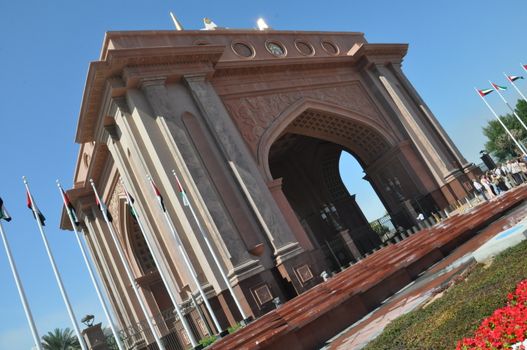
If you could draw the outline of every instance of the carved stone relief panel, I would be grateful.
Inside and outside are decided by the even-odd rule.
[[[333,104],[372,118],[373,119],[379,120],[379,113],[372,101],[369,97],[358,81],[344,85],[292,91],[285,91],[269,94],[254,96],[247,96],[239,98],[231,98],[224,101],[226,106],[238,127],[243,137],[255,155],[259,139],[264,132],[271,124],[286,108],[303,99],[310,99]]]

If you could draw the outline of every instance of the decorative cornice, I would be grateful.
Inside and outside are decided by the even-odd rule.
[[[116,88],[121,96],[125,92],[124,88],[134,87],[138,80],[148,74],[152,67],[164,67],[164,74],[182,75],[189,70],[204,69],[209,71],[216,64],[224,50],[224,45],[208,45],[204,46],[180,47],[162,47],[109,50],[104,61],[91,62],[89,69],[82,101],[76,137],[76,143],[84,143],[94,140],[103,101],[106,94],[115,95],[111,92]],[[122,75],[126,67],[139,67],[143,69],[128,69],[126,76]],[[119,84],[116,78],[125,77],[124,84]],[[158,76],[161,72],[155,72]],[[110,84],[106,83],[110,80]]]

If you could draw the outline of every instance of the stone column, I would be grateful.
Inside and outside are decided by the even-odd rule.
[[[190,255],[195,255],[206,277],[209,282],[214,285],[216,291],[225,289],[224,282],[220,277],[215,264],[188,210],[180,204],[179,194],[176,182],[170,170],[176,169],[203,227],[207,230],[211,242],[226,266],[225,270],[239,278],[249,277],[263,269],[257,260],[251,257],[232,224],[232,220],[226,216],[225,209],[209,179],[209,175],[203,167],[201,155],[195,153],[195,149],[180,125],[181,114],[177,113],[179,107],[188,108],[194,105],[189,94],[186,102],[186,88],[182,92],[177,83],[172,88],[170,96],[163,79],[143,80],[141,90],[128,91],[127,104],[132,112],[131,116],[123,118],[128,136],[138,155],[143,158],[143,167],[158,179],[158,187],[166,194],[165,203],[178,214],[176,225],[181,225],[180,233],[184,233],[183,240],[187,240],[193,251],[187,250]]]
[[[414,105],[404,95],[391,72],[387,70],[385,66],[380,64],[373,64],[367,72],[385,100],[395,113],[415,146],[421,155],[423,160],[427,163],[430,170],[436,181],[440,186],[445,184],[445,177],[452,172],[457,170],[455,164],[451,164],[448,157],[441,148],[436,147],[432,142],[426,133],[426,129]]]
[[[458,149],[449,136],[445,131],[434,115],[430,110],[419,94],[408,80],[406,76],[402,71],[400,63],[391,63],[391,67],[394,74],[410,96],[419,107],[422,112],[427,119],[431,128],[436,132],[436,135],[440,140],[444,147],[448,149],[448,150],[454,158],[463,169],[470,167],[472,164],[467,161]]]
[[[135,200],[134,207],[140,217],[141,222],[144,230],[145,238],[148,242],[151,249],[150,252],[155,258],[158,263],[157,270],[166,277],[167,285],[163,284],[167,289],[170,294],[174,295],[180,304],[182,301],[179,284],[182,284],[181,269],[172,269],[172,266],[166,258],[170,256],[169,251],[171,247],[167,247],[166,243],[166,238],[162,237],[159,230],[150,218],[151,216],[146,205],[147,202],[144,197],[137,180],[138,175],[135,171],[130,159],[127,156],[123,148],[124,147],[120,140],[108,141],[108,147],[120,175],[126,183],[127,189],[133,195]],[[185,274],[183,274],[184,280],[188,280],[190,278]]]
[[[248,192],[246,196],[248,202],[254,201],[257,211],[256,216],[262,215],[260,225],[267,226],[271,235],[270,240],[274,250],[274,255],[278,264],[302,252],[302,250],[283,216],[281,214],[271,194],[261,176],[256,165],[231,118],[210,82],[206,80],[205,75],[188,75],[184,78],[204,119],[209,127],[222,154],[225,162],[232,162],[233,166],[238,170],[241,181],[240,186],[245,186]]]
[[[314,249],[313,245],[310,239],[301,224],[296,215],[294,211],[291,207],[282,189],[282,177],[269,182],[268,183],[269,190],[271,191],[272,195],[285,218],[291,229],[294,233],[300,245],[305,251],[309,251]]]

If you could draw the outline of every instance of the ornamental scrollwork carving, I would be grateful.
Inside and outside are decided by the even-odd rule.
[[[260,138],[265,131],[272,123],[286,108],[303,99],[311,99],[336,105],[373,118],[378,119],[378,111],[364,90],[358,82],[345,85],[326,87],[296,91],[286,91],[270,94],[228,99],[224,102],[226,106],[238,127],[243,137],[254,153],[256,153],[257,144]]]

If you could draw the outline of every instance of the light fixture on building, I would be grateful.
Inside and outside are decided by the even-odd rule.
[[[257,25],[259,30],[261,31],[269,29],[269,27],[263,18],[259,18],[257,21]]]

